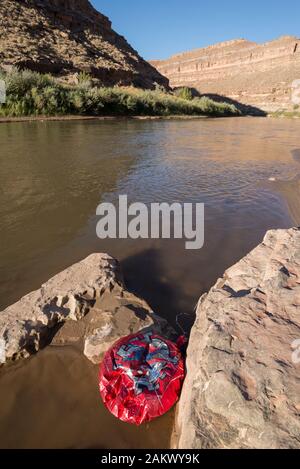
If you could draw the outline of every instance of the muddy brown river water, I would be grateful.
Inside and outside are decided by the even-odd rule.
[[[194,321],[194,307],[200,295],[212,286],[225,269],[237,261],[259,243],[268,229],[289,227],[300,223],[299,173],[300,121],[257,118],[234,118],[230,119],[139,121],[134,120],[12,123],[0,124],[0,309],[4,308],[41,284],[51,276],[95,251],[108,252],[121,260],[128,287],[149,302],[155,311],[176,326],[176,316],[182,314],[180,324],[187,333]],[[174,413],[138,429],[118,422],[105,411],[100,402],[97,387],[97,370],[74,349],[60,349],[49,347],[31,359],[0,371],[0,447],[117,448],[168,447]],[[96,236],[96,207],[102,201],[117,201],[118,194],[128,194],[129,202],[205,202],[205,245],[200,251],[186,251],[183,240],[99,240]]]

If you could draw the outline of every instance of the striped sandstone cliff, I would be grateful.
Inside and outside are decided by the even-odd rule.
[[[281,109],[292,110],[295,104],[292,98],[293,89],[292,85],[295,80],[300,79],[300,38],[286,36],[264,44],[259,44],[242,39],[230,41],[176,55],[166,60],[156,61],[151,62],[160,72],[168,78],[172,87],[190,86],[197,89],[200,93],[224,96],[244,104],[256,107],[268,112],[272,112]]]

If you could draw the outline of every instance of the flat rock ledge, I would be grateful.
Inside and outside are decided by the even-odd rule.
[[[153,328],[156,332],[168,334],[172,332],[166,321],[156,316],[145,302],[127,291],[125,287],[121,270],[118,261],[106,254],[93,254],[82,261],[61,272],[42,285],[40,289],[25,296],[16,303],[0,312],[0,364],[4,364],[9,362],[28,357],[50,343],[55,346],[72,345],[80,346],[84,354],[94,363],[99,363],[107,349],[117,340],[122,337],[146,329]]]
[[[300,448],[300,229],[269,231],[261,244],[237,264],[229,269],[210,291],[199,300],[196,321],[192,331],[187,354],[187,376],[178,408],[173,445],[179,449],[225,448]]]

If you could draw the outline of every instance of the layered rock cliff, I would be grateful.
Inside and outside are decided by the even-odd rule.
[[[294,81],[300,79],[300,40],[295,37],[288,36],[263,44],[259,44],[241,39],[218,44],[208,47],[176,55],[166,60],[151,62],[162,74],[169,78],[172,87],[188,86],[196,88],[200,93],[224,96],[247,105],[253,106],[268,112],[272,112],[281,109],[292,109],[295,104],[292,99],[292,85]]]
[[[180,400],[177,421],[177,448],[300,448],[300,232],[300,228],[287,230],[277,230],[268,232],[262,244],[224,274],[208,294],[202,297],[198,305],[196,321],[191,334],[187,355],[187,376]]]
[[[160,75],[158,71],[140,57],[124,38],[116,33],[113,29],[109,19],[94,9],[88,0],[0,0],[0,66],[7,68],[14,66],[57,75],[70,81],[76,80],[76,75],[82,71],[87,73],[96,78],[104,85],[133,85],[146,88],[153,88],[156,83],[167,88],[168,80]]]

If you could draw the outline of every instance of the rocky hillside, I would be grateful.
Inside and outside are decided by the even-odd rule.
[[[254,106],[265,111],[272,112],[282,108],[290,110],[294,107],[292,96],[292,85],[295,80],[300,79],[300,40],[295,37],[287,36],[264,44],[259,44],[241,39],[218,44],[208,47],[180,54],[163,61],[155,61],[151,62],[162,74],[169,78],[172,87],[188,86],[196,88],[201,93],[224,96],[247,105]]]
[[[5,69],[16,66],[42,72],[47,72],[60,77],[70,82],[76,82],[79,72],[85,72],[96,78],[104,85],[133,85],[146,88],[153,88],[156,83],[167,88],[168,80],[160,75],[152,66],[142,59],[123,37],[114,32],[109,19],[94,9],[88,0],[0,0],[0,65]]]

